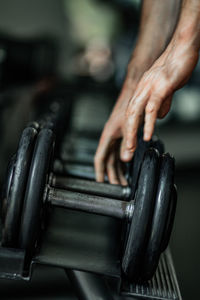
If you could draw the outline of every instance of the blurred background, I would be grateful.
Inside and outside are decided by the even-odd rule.
[[[7,161],[15,150],[21,132],[27,122],[36,118],[49,102],[38,95],[60,90],[58,94],[67,95],[76,100],[75,113],[75,126],[81,128],[84,122],[86,130],[93,128],[100,132],[118,94],[124,78],[128,61],[136,40],[140,16],[140,0],[112,0],[108,1],[98,0],[0,0],[0,135],[1,139],[0,156],[1,169],[0,174],[0,182],[2,183],[5,173]],[[171,243],[171,248],[182,295],[184,300],[198,299],[199,294],[200,254],[200,201],[199,197],[200,193],[200,89],[200,62],[196,68],[188,84],[175,94],[171,111],[165,119],[157,122],[156,133],[163,141],[166,148],[176,159],[176,181],[178,189],[178,205]],[[0,289],[1,299],[66,299],[66,291],[69,290],[63,270],[47,268],[36,269],[31,283],[4,281],[0,281]],[[90,119],[88,122],[87,115],[90,110]],[[51,285],[57,286],[56,291]],[[73,299],[72,293],[68,298]]]

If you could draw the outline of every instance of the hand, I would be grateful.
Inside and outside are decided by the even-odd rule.
[[[96,174],[96,180],[103,183],[105,174],[106,172],[110,183],[114,184],[118,184],[127,185],[127,181],[123,173],[123,167],[122,163],[120,159],[120,149],[121,139],[123,136],[122,130],[125,119],[125,113],[127,108],[128,102],[133,93],[137,83],[135,71],[136,71],[136,68],[131,68],[134,64],[130,64],[129,71],[118,99],[110,117],[105,126],[99,142],[98,148],[96,153],[94,162],[95,166]],[[139,72],[136,73],[139,74]]]
[[[140,81],[138,75],[134,81],[133,76],[126,79],[122,90],[117,102],[109,119],[104,128],[95,157],[96,180],[103,183],[106,172],[110,183],[126,185],[127,183],[122,171],[122,161],[127,162],[132,159],[137,143],[137,133],[140,125],[144,122],[144,140],[150,140],[154,130],[154,126],[157,118],[163,118],[169,111],[171,104],[173,93],[185,84],[190,77],[193,70],[198,60],[198,52],[194,51],[181,43],[177,47],[174,42],[163,54],[142,77]]]
[[[169,112],[173,93],[187,82],[198,60],[198,52],[188,47],[187,44],[177,44],[174,42],[152,66],[143,76],[138,84],[133,96],[130,100],[127,108],[125,122],[122,130],[124,134],[124,138],[123,142],[124,146],[120,156],[123,161],[130,161],[137,146],[137,135],[138,129],[141,123],[144,122],[144,140],[148,142],[151,138],[154,130],[155,123],[157,118],[162,118]]]

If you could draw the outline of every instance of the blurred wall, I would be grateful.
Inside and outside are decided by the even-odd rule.
[[[63,75],[67,75],[67,63],[69,59],[71,46],[69,32],[69,27],[62,0],[19,0],[15,1],[11,0],[0,0],[0,32],[8,33],[8,34],[20,37],[29,37],[51,36],[57,39],[60,50],[59,62],[58,67],[58,71]]]

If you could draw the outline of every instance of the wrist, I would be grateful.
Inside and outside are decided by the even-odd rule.
[[[182,47],[183,49],[188,51],[192,53],[193,52],[199,52],[199,43],[198,39],[199,39],[196,35],[196,31],[192,31],[194,30],[191,28],[183,28],[186,30],[183,30],[177,33],[177,35],[175,38],[175,43],[179,48]]]
[[[137,55],[134,51],[133,53],[127,67],[127,71],[126,78],[127,79],[131,82],[132,81],[135,83],[137,83],[140,79],[144,73],[144,72],[148,70],[154,62],[155,60],[153,56],[148,55]]]
[[[182,57],[191,56],[189,57],[194,58],[198,59],[199,53],[199,47],[196,45],[193,34],[192,33],[187,35],[182,34],[182,32],[180,32],[174,37],[166,51],[167,56],[172,56],[178,60],[182,58]]]

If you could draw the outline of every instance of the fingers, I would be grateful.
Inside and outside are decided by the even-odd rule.
[[[96,177],[96,181],[99,182],[103,182],[106,169],[106,165],[105,167],[106,162],[107,154],[108,156],[110,146],[112,141],[110,136],[107,133],[105,128],[101,136],[99,143],[94,159],[94,164]]]
[[[162,118],[161,119],[165,117],[169,111],[171,106],[172,99],[172,95],[170,95],[162,104],[158,112],[158,118]]]
[[[155,124],[157,117],[158,110],[160,109],[161,101],[162,101],[161,99],[157,97],[153,97],[148,103],[145,109],[145,113],[144,128],[144,138],[143,136],[144,141],[149,141],[152,137],[154,129]]]
[[[99,182],[104,182],[104,177],[106,172],[109,182],[112,184],[118,184],[127,185],[127,181],[124,175],[122,163],[119,158],[119,153],[121,141],[118,139],[113,140],[105,137],[103,132],[95,157],[94,162],[95,165],[96,179]]]
[[[116,149],[110,154],[107,160],[106,164],[106,168],[108,179],[111,184],[119,184],[124,185],[126,186],[128,184],[126,179],[124,169],[125,169],[121,161],[120,162],[118,151],[119,153],[119,147]]]
[[[96,180],[100,182],[104,181],[105,172],[107,172],[109,182],[115,184],[127,184],[123,171],[119,163],[119,157],[116,156],[117,151],[120,149],[120,157],[123,162],[129,162],[132,158],[137,145],[137,135],[140,125],[144,120],[144,134],[143,139],[148,142],[152,137],[155,125],[156,118],[165,116],[168,112],[170,108],[172,98],[171,95],[173,90],[171,86],[168,82],[168,77],[163,75],[162,67],[159,75],[159,68],[156,68],[153,73],[147,72],[143,77],[137,86],[134,96],[129,102],[125,113],[125,106],[120,102],[116,108],[117,113],[112,115],[112,122],[109,122],[110,125],[105,127],[102,135],[99,144],[95,157],[95,162]],[[117,141],[119,137],[123,137],[121,148],[118,147]]]
[[[172,98],[172,96],[171,95],[166,98],[166,99],[160,96],[159,97],[157,96],[151,97],[151,99],[149,100],[145,110],[144,130],[144,141],[149,141],[152,137],[153,134],[156,121],[157,117],[162,118],[169,112],[171,104]]]
[[[105,165],[104,165],[103,161],[98,162],[100,163],[95,163],[95,171],[96,181],[99,182],[104,182],[105,169]]]
[[[125,176],[122,163],[119,159],[119,157],[117,163],[117,168],[118,178],[121,185],[126,186],[128,185],[128,183],[125,177]]]
[[[95,171],[96,181],[99,182],[104,182],[105,166],[105,164],[103,156],[101,157],[98,153],[95,155],[94,162]]]
[[[116,165],[116,153],[119,153],[120,141],[120,137],[121,135],[118,124],[116,125],[113,121],[109,121],[104,128],[103,132],[101,136],[97,150],[95,155],[94,162],[96,178],[96,181],[101,182],[105,181],[104,180],[105,172],[109,173],[108,174],[109,180],[110,182],[115,184],[119,183],[115,163]]]
[[[129,150],[130,152],[134,152],[135,149],[137,144],[137,133],[140,122],[142,116],[141,112],[137,109],[133,114],[129,115],[128,119],[126,123],[125,140],[126,138],[126,150]]]
[[[124,126],[124,133],[123,146],[121,152],[121,157],[122,161],[127,162],[131,160],[133,156],[133,154],[137,146],[137,136],[138,130],[143,120],[145,107],[148,100],[149,95],[147,89],[145,92],[141,91],[141,93],[136,95],[130,102],[127,111],[127,118],[126,122]]]
[[[109,156],[108,160],[107,158],[106,168],[108,179],[111,184],[120,184],[120,181],[118,177],[116,165],[116,159],[115,154],[113,151]]]

